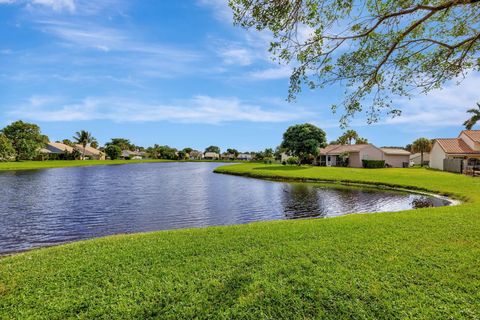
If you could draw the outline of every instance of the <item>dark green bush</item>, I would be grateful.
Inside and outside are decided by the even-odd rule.
[[[385,160],[369,160],[364,159],[362,162],[364,168],[384,168],[385,166]]]

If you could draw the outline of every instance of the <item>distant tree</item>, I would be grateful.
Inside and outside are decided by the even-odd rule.
[[[217,146],[210,146],[206,148],[205,151],[206,152],[213,152],[219,154],[220,154],[220,150],[221,151],[219,147]]]
[[[149,154],[151,158],[158,159],[163,159],[174,160],[178,159],[178,154],[177,149],[170,147],[166,145],[162,146],[155,144],[154,146],[147,149],[147,153]]]
[[[466,121],[463,124],[467,130],[471,130],[476,124],[480,119],[480,103],[477,102],[477,109],[470,109],[466,112],[471,114],[471,117]]]
[[[86,159],[85,158],[86,147],[92,143],[95,139],[91,134],[90,132],[84,130],[80,130],[82,131],[77,132],[73,138],[77,144],[81,145],[83,147],[82,156],[82,160]]]
[[[368,144],[368,139],[360,137],[359,137],[355,140],[355,144]]]
[[[92,142],[90,144],[91,147],[97,149],[98,149],[99,145],[97,140],[94,138],[93,138]]]
[[[120,147],[122,151],[123,150],[127,150],[134,151],[136,150],[136,146],[131,143],[130,140],[123,138],[112,138],[111,141],[106,143],[105,145],[107,146],[112,145],[116,145]]]
[[[421,153],[421,165],[423,168],[424,158],[424,153],[426,152],[430,152],[432,148],[432,141],[426,138],[420,138],[416,140],[415,140],[412,145],[412,152],[417,153]]]
[[[107,155],[111,160],[115,160],[119,158],[121,156],[122,152],[121,148],[119,146],[115,145],[110,145],[105,148],[105,152]]]
[[[274,150],[271,148],[267,148],[262,152],[264,153],[264,157],[267,158],[273,158],[274,156]]]
[[[68,139],[64,139],[63,141],[62,139],[62,143],[69,146],[74,147],[75,145],[72,141]]]
[[[183,150],[181,150],[177,152],[177,156],[179,160],[183,160],[188,159],[189,155]]]
[[[3,133],[11,143],[15,151],[15,161],[26,160],[30,160],[36,157],[39,151],[45,144],[49,138],[41,134],[40,129],[37,125],[24,122],[20,120],[12,123],[1,130],[1,133]]]
[[[186,153],[186,154],[190,154],[193,150],[193,148],[187,147],[182,150],[182,151]]]
[[[412,152],[412,144],[407,144],[404,149],[410,152]]]
[[[289,127],[283,135],[283,141],[281,147],[286,149],[290,154],[299,158],[301,162],[305,161],[309,155],[317,156],[320,148],[322,148],[326,146],[325,132],[321,129],[311,124],[306,123]]]
[[[0,161],[8,161],[15,157],[15,150],[10,140],[2,133],[0,133]]]

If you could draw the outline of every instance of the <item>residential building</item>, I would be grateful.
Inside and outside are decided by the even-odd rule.
[[[464,168],[471,164],[477,165],[480,161],[480,130],[463,130],[457,138],[449,138],[435,139],[430,155],[430,167],[435,169],[442,170],[446,169],[445,164],[449,162],[445,160],[455,160],[453,159],[462,160],[460,162]]]
[[[421,153],[410,154],[410,163],[414,165],[421,165]],[[424,165],[429,165],[430,159],[430,153],[428,152],[424,152],[423,155],[423,159]]]
[[[45,147],[44,149],[49,151],[48,154],[57,154],[72,153],[74,150],[74,148],[68,145],[58,142],[48,142]]]
[[[217,153],[213,152],[205,152],[204,155],[204,159],[209,160],[218,160],[220,157],[221,156]]]
[[[384,160],[384,152],[380,149],[371,144],[342,145],[333,144],[321,149],[320,150],[319,164],[325,166],[345,166],[359,168],[363,167],[362,160]]]
[[[383,154],[383,160],[385,160],[385,163],[387,167],[394,167],[396,168],[409,167],[410,161],[410,157],[411,153],[408,151],[403,149],[397,148],[379,148],[382,150]]]
[[[253,158],[251,154],[247,153],[240,153],[237,158],[238,160],[247,161],[251,161]]]
[[[76,144],[75,147],[76,150],[83,154],[84,153],[85,158],[87,158],[93,160],[104,160],[106,159],[105,155],[106,154],[101,151],[90,146],[86,146],[85,148],[81,145],[80,144]]]

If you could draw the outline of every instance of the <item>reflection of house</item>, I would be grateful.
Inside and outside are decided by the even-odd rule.
[[[435,169],[461,172],[470,164],[477,164],[480,160],[480,130],[463,130],[457,138],[435,139],[430,155],[430,167]],[[460,169],[452,170],[450,168],[446,168],[446,165],[450,167],[459,165]]]
[[[400,168],[404,167],[408,167],[410,162],[410,157],[411,153],[410,152],[403,149],[397,148],[380,148],[384,154],[382,159],[386,161],[385,162],[386,166]]]
[[[212,152],[205,152],[204,155],[204,159],[209,160],[215,160],[219,159],[220,155],[218,153]]]
[[[82,145],[76,144],[75,147],[75,149],[79,151],[81,153],[85,152],[84,154],[86,158],[94,160],[105,160],[105,154],[101,151],[90,146],[86,146],[85,149]]]
[[[247,153],[240,153],[237,158],[238,160],[247,161],[251,161],[253,158],[251,154]]]
[[[327,147],[320,149],[320,164],[326,166],[342,166],[342,163],[349,167],[354,167],[359,168],[363,167],[362,160],[383,160],[384,155],[382,150],[370,144],[346,145],[337,145],[328,145]]]
[[[421,153],[415,153],[410,156],[410,162],[414,165],[421,165]],[[424,165],[429,165],[430,157],[430,153],[424,151],[423,156]]]

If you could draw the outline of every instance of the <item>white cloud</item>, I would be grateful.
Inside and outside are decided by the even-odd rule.
[[[76,9],[76,5],[74,0],[0,0],[0,4],[22,4],[26,5],[26,7],[31,9],[37,6],[47,7],[57,12],[67,11],[71,13],[74,13]]]
[[[231,9],[228,5],[228,0],[196,0],[199,5],[212,8],[215,18],[221,21],[232,23],[233,19],[233,14]]]
[[[287,66],[277,66],[279,67],[269,68],[262,70],[254,71],[248,74],[249,79],[260,80],[271,80],[289,78],[292,72],[291,68]]]
[[[165,121],[185,123],[221,124],[227,122],[245,121],[250,122],[283,122],[301,119],[307,119],[312,117],[311,113],[297,109],[293,111],[288,109],[278,110],[270,110],[255,104],[246,103],[236,98],[217,98],[199,95],[191,99],[170,104],[151,103],[122,98],[93,97],[73,102],[63,101],[57,97],[32,97],[25,103],[12,109],[7,115],[37,121],[71,121],[108,120],[118,122],[138,122]]]
[[[396,124],[426,127],[459,126],[468,118],[466,110],[476,107],[475,103],[480,101],[480,73],[468,75],[458,86],[455,82],[448,83],[442,90],[435,90],[426,95],[420,95],[410,100],[403,99],[396,102],[396,106],[402,110],[402,115],[398,117],[385,120],[387,124]]]
[[[244,48],[227,48],[220,51],[219,54],[222,58],[224,63],[227,64],[246,66],[250,65],[251,64],[253,59],[252,54],[248,49]]]

